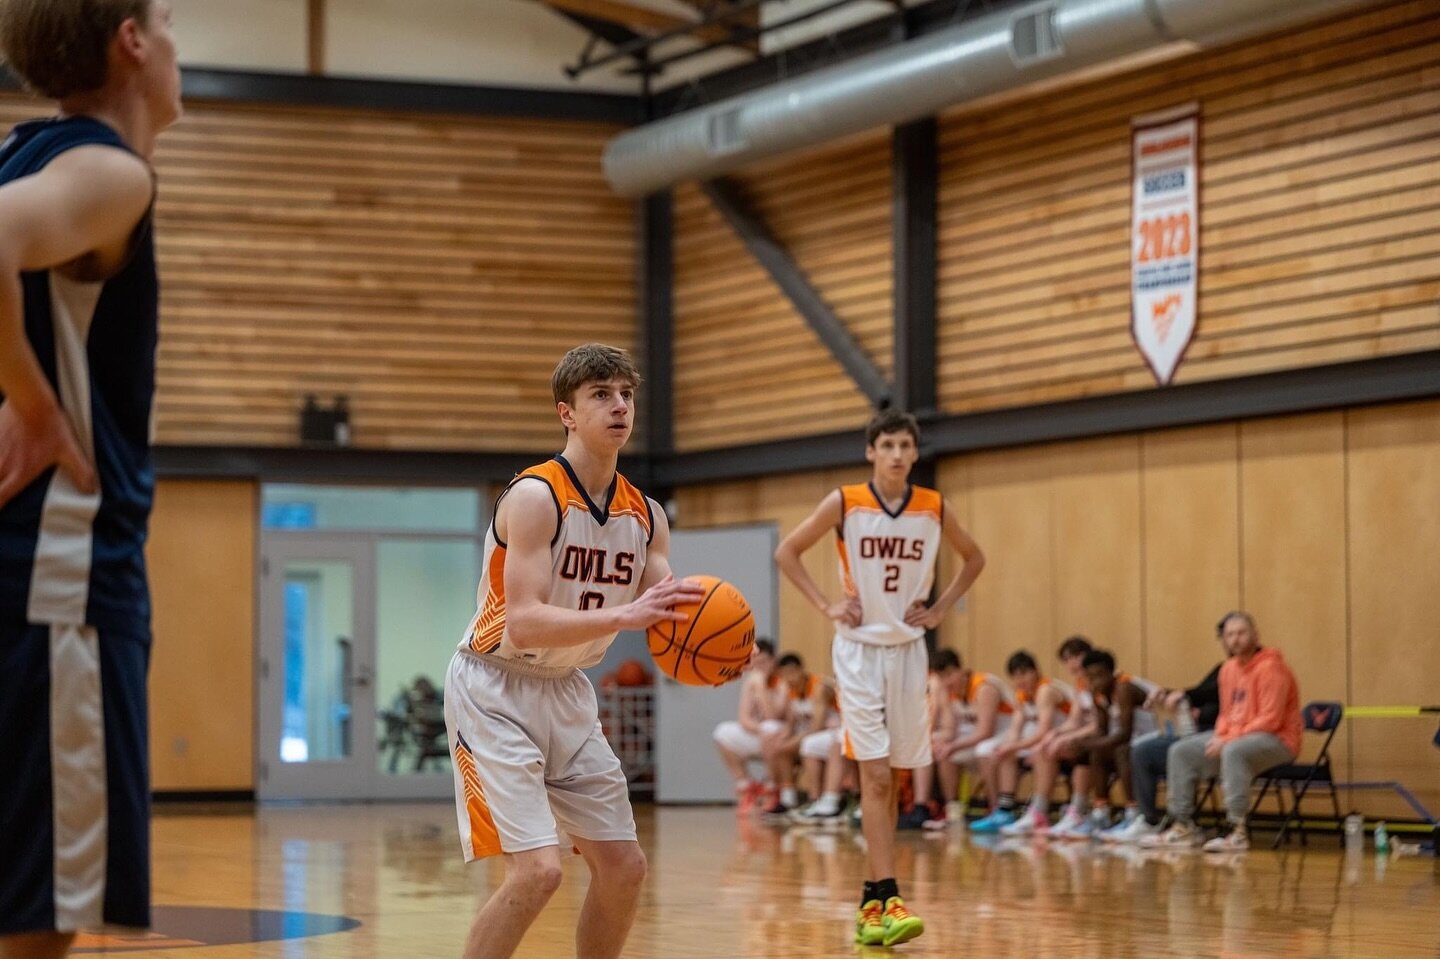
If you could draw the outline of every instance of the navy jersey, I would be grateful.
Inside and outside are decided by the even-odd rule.
[[[154,488],[150,441],[158,330],[158,286],[151,223],[148,213],[134,234],[129,258],[118,274],[97,282],[71,278],[84,270],[48,270],[22,274],[25,333],[99,477],[99,494],[82,495],[62,472],[50,468],[0,510],[0,617],[40,624],[69,624],[116,628],[148,624],[150,610],[143,551]],[[36,173],[67,150],[93,144],[129,150],[115,130],[90,117],[68,117],[21,123],[0,146],[0,186]]]

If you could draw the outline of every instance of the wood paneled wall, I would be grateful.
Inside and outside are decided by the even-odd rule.
[[[675,287],[676,439],[679,450],[712,448],[859,426],[868,417],[869,403],[698,188],[687,183],[676,191]],[[755,166],[735,176],[748,200],[871,357],[887,374],[891,365],[892,244],[890,234],[890,149],[888,132]]]
[[[1431,0],[1393,3],[1264,41],[1213,51],[1000,106],[952,113],[941,119],[940,280],[940,390],[944,409],[958,413],[1154,386],[1129,334],[1130,120],[1136,115],[1198,100],[1201,114],[1201,243],[1198,332],[1176,381],[1187,382],[1440,347],[1440,19]]]
[[[594,339],[632,347],[636,339],[634,207],[610,192],[601,175],[599,152],[615,128],[597,124],[193,103],[182,121],[164,136],[157,156],[159,249],[163,296],[157,422],[159,443],[296,445],[297,412],[306,393],[349,395],[355,444],[375,448],[471,450],[550,449],[560,436],[548,387],[550,370],[566,348]],[[0,130],[45,108],[14,95],[0,94]]]
[[[1028,648],[1051,670],[1059,640],[1078,632],[1113,650],[1122,665],[1168,686],[1193,684],[1222,656],[1214,625],[1228,609],[1248,608],[1258,620],[1264,641],[1282,650],[1298,676],[1302,700],[1333,699],[1363,705],[1432,704],[1440,699],[1440,431],[1440,400],[982,453],[942,461],[939,485],[990,561],[964,607],[944,624],[941,640],[982,670],[1001,671],[1010,652]],[[680,491],[680,524],[689,527],[774,520],[787,532],[836,484],[866,472],[788,475]],[[1400,779],[1440,810],[1440,757],[1430,744],[1435,718],[1352,721],[1336,743],[1347,780]],[[818,665],[828,664],[829,627],[788,584],[782,588],[780,643]],[[832,551],[824,543],[810,554],[811,570],[838,596]],[[1387,796],[1357,793],[1360,808],[1390,815],[1407,814]]]
[[[252,790],[255,785],[256,538],[258,527],[258,490],[252,481],[164,480],[158,486],[147,553],[153,597],[153,645],[150,680],[152,784],[156,790]]]

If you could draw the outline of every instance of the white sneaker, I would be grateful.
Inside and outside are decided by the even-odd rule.
[[[1012,837],[1026,837],[1034,835],[1045,835],[1049,833],[1050,827],[1048,816],[1032,806],[1027,808],[1020,818],[1010,825],[1002,827],[1000,831],[1003,836]]]
[[[1048,833],[1051,838],[1062,839],[1075,839],[1088,838],[1090,834],[1089,823],[1086,817],[1078,813],[1073,806],[1067,806],[1065,812],[1060,820],[1049,829]]]
[[[1193,848],[1203,843],[1203,835],[1193,823],[1175,822],[1163,832],[1157,832],[1141,840],[1142,848],[1181,849]]]
[[[1228,835],[1212,839],[1204,844],[1203,850],[1208,853],[1235,853],[1248,851],[1250,847],[1247,827],[1241,823],[1233,825]]]
[[[1108,841],[1118,844],[1132,845],[1142,843],[1145,838],[1159,833],[1159,827],[1150,825],[1142,815],[1136,814],[1134,818]]]
[[[1120,821],[1098,831],[1095,836],[1105,843],[1114,843],[1122,841],[1120,837],[1132,826],[1135,821],[1143,819],[1137,809],[1131,809],[1127,808]]]
[[[957,800],[950,800],[945,805],[945,819],[952,825],[963,827],[967,825],[966,809],[964,805]]]

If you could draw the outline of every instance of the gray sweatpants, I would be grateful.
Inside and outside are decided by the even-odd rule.
[[[1229,821],[1237,823],[1243,822],[1249,809],[1251,784],[1259,774],[1276,766],[1293,762],[1295,757],[1277,736],[1267,733],[1252,733],[1227,743],[1218,759],[1205,756],[1205,747],[1213,734],[1206,732],[1184,737],[1170,747],[1167,756],[1167,807],[1172,818],[1186,822],[1193,820],[1196,786],[1202,778],[1219,777],[1223,788]]]

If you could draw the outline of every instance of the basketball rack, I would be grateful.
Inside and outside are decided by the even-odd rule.
[[[653,686],[613,686],[597,690],[602,728],[624,771],[632,794],[653,796],[655,787],[654,746],[655,718],[655,690]]]

